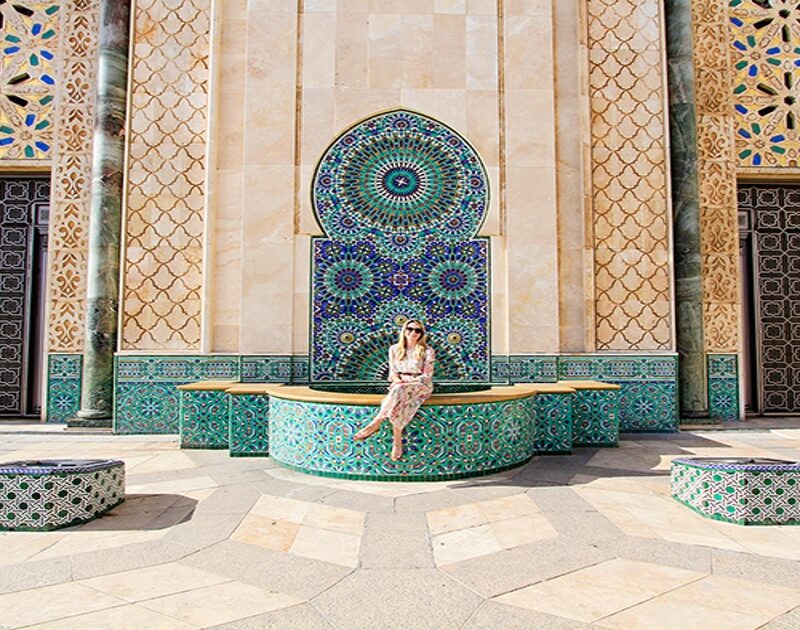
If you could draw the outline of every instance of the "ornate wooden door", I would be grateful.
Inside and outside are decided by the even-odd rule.
[[[774,185],[742,185],[739,189],[740,224],[751,243],[752,287],[751,293],[753,318],[750,331],[755,359],[755,378],[757,386],[757,410],[763,413],[795,413],[800,411],[800,186]]]
[[[41,384],[41,358],[42,352],[44,271],[46,256],[46,242],[50,192],[50,179],[46,176],[2,176],[0,180],[0,416],[16,416],[35,415],[39,412]]]

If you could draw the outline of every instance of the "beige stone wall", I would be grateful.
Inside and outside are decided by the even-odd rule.
[[[554,352],[559,348],[559,316],[553,9],[551,1],[501,2],[494,0],[419,0],[400,2],[385,0],[305,0],[299,14],[291,2],[249,2],[233,0],[221,4],[221,33],[217,55],[221,77],[212,126],[218,147],[211,178],[213,230],[209,243],[211,283],[207,283],[209,350],[251,353],[300,353],[308,351],[310,238],[321,233],[311,206],[310,186],[315,165],[329,144],[349,126],[377,112],[403,107],[429,115],[454,128],[475,146],[490,175],[491,206],[481,234],[492,237],[493,273],[493,352]]]

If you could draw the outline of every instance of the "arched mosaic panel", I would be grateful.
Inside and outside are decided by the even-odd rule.
[[[486,172],[475,150],[452,129],[423,115],[401,110],[374,116],[345,131],[327,150],[317,166],[312,192],[314,210],[327,237],[313,239],[311,381],[385,380],[388,345],[395,342],[398,328],[408,317],[424,320],[437,355],[437,378],[444,380],[488,381],[490,377],[488,239],[476,237],[488,207],[488,188]]]
[[[739,165],[745,167],[800,167],[800,94],[797,89],[800,78],[800,10],[797,0],[729,0],[729,7],[732,32],[732,58],[734,66],[734,95],[736,118],[736,145]]]

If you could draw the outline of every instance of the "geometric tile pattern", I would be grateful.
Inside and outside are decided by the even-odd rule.
[[[99,30],[99,0],[76,0],[61,3],[64,36],[60,40],[58,56],[61,60],[59,84],[55,99],[54,126],[57,131],[53,139],[51,207],[48,237],[49,293],[48,298],[49,320],[47,331],[49,352],[81,352],[83,348],[87,244],[95,100],[94,90],[86,87],[96,85]]]
[[[591,105],[591,174],[593,186],[592,217],[594,260],[596,341],[598,350],[672,350],[671,263],[666,170],[668,155],[665,144],[663,51],[661,40],[661,3],[657,0],[589,0],[587,4],[589,63],[589,94]]]
[[[94,519],[122,503],[125,498],[125,466],[122,461],[98,460],[77,460],[67,467],[59,466],[60,462],[44,462],[34,467],[9,464],[0,465],[0,530],[18,530],[29,531],[50,530],[74,525]]]
[[[732,464],[721,461],[717,464],[679,459],[672,461],[671,474],[671,488],[673,497],[708,518],[745,525],[773,525],[800,524],[800,464],[783,463],[765,464]]]
[[[60,27],[59,3],[36,0],[18,0],[12,4],[3,2],[0,6],[0,32],[2,36],[2,61],[0,65],[0,160],[31,164],[48,163],[52,153],[53,137],[53,103],[59,64],[57,57]]]
[[[618,392],[578,389],[574,395],[572,403],[572,440],[574,446],[616,446],[618,442],[619,427],[618,406]]]
[[[776,2],[764,2],[760,0],[732,0],[729,4],[733,66],[735,70],[733,92],[735,101],[736,149],[740,166],[773,168],[800,166],[800,136],[797,129],[800,124],[800,103],[796,86],[797,70],[800,65],[800,12],[796,3],[783,0]]]
[[[48,354],[48,363],[47,415],[46,420],[51,423],[66,423],[70,418],[74,418],[80,408],[81,398],[82,366],[82,355],[55,354]]]
[[[391,446],[391,430],[388,422],[371,438],[362,442],[353,441],[353,435],[374,417],[378,407],[293,401],[274,397],[270,401],[270,456],[283,465],[316,475],[357,479],[427,481],[487,474],[518,465],[533,455],[534,397],[498,403],[479,403],[455,405],[424,405],[404,433],[404,454],[402,460],[392,461],[389,457]]]
[[[312,270],[311,381],[384,381],[388,372],[387,349],[396,338],[398,326],[411,317],[425,322],[437,357],[436,366],[437,378],[449,380],[489,381],[490,377],[489,328],[489,240],[475,238],[488,208],[487,176],[476,151],[453,130],[427,116],[399,110],[370,118],[347,130],[328,148],[320,160],[313,184],[314,212],[327,237],[313,239]]]
[[[230,427],[229,442],[229,455],[234,456],[269,456],[269,396],[244,394],[229,395],[229,423]]]
[[[492,359],[492,383],[524,383],[553,382],[558,381],[557,356],[527,355],[514,355],[508,356],[494,355]]]
[[[644,356],[594,356],[563,356],[559,358],[559,380],[596,380],[621,386],[618,396],[619,430],[624,431],[676,431],[678,425],[677,356],[650,357]]]
[[[216,391],[180,391],[180,417],[179,421],[180,443],[180,448],[199,448],[208,449],[228,447],[229,433],[229,420],[228,395],[222,390]]]
[[[138,350],[184,350],[199,349],[200,340],[205,190],[208,65],[211,0],[187,0],[165,3],[154,0],[143,0],[136,3],[131,72],[126,225],[123,279],[122,348]]]
[[[302,355],[254,355],[254,356],[241,356],[241,382],[296,384],[308,383],[308,356]]]
[[[708,364],[708,385],[709,417],[721,421],[734,421],[739,420],[739,388],[738,355],[709,354],[707,358]]]
[[[178,385],[206,380],[224,380],[239,381],[239,358],[235,356],[216,356],[212,355],[190,356],[140,356],[118,355],[115,359],[115,397],[114,432],[119,434],[134,433],[179,433],[179,411],[180,399],[177,389]]]
[[[567,453],[572,451],[573,394],[537,394],[534,399],[535,413],[534,440],[534,448],[537,453]]]
[[[723,34],[730,33],[728,0],[692,0],[692,29],[697,130],[697,163],[700,209],[701,270],[703,298],[703,334],[706,353],[733,353],[738,351],[740,320],[740,280],[736,193],[737,166],[734,143],[734,97],[729,42]]]

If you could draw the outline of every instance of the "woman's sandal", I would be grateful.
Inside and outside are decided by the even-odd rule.
[[[381,423],[372,422],[365,427],[359,431],[354,435],[354,440],[359,441],[365,440],[371,436],[375,433],[380,429]]]

